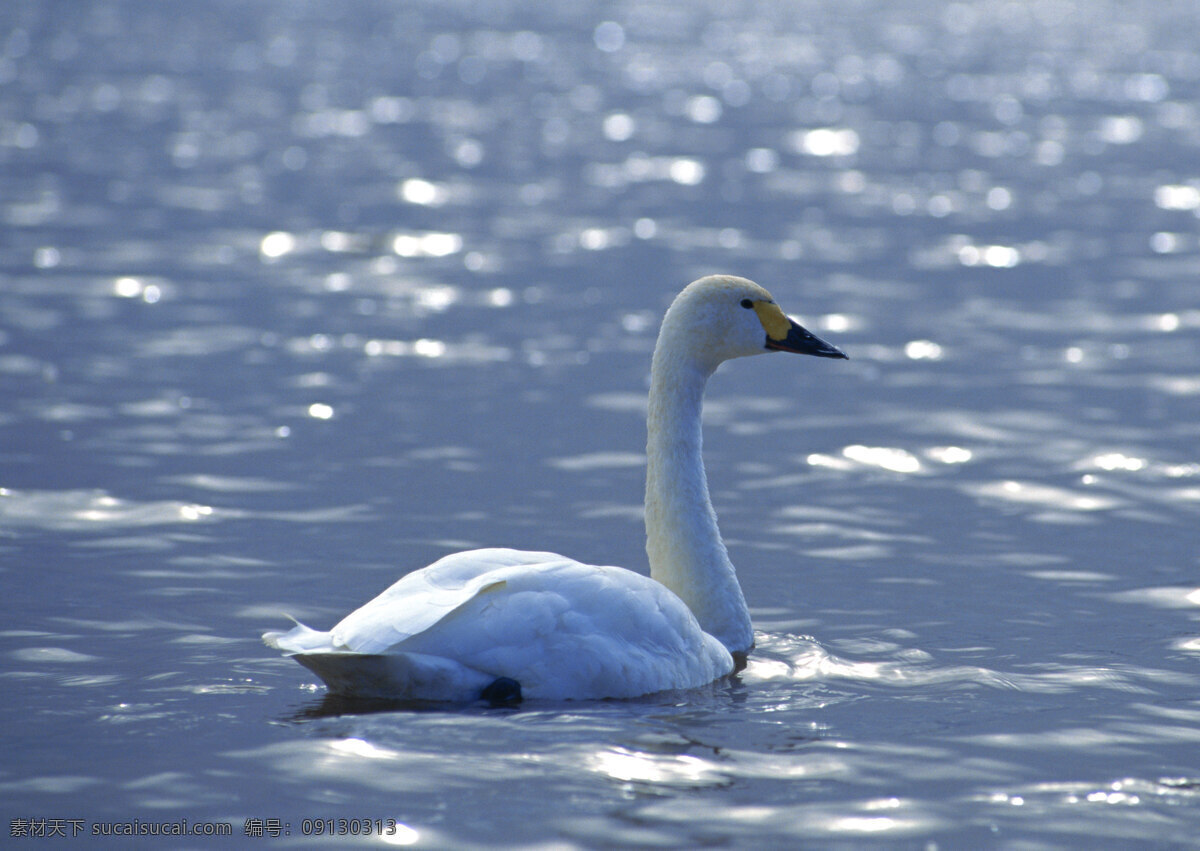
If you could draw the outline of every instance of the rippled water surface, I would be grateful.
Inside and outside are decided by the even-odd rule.
[[[395,819],[396,832],[356,842],[424,847],[1189,847],[1200,834],[1200,100],[1199,7],[1193,2],[767,2],[761,3],[279,2],[183,4],[11,0],[0,9],[0,540],[2,801],[10,832],[122,822],[221,822],[260,845],[303,843],[318,819]],[[409,570],[469,545],[524,546],[644,570],[641,510],[644,392],[657,320],[682,284],[716,270],[751,276],[852,358],[847,363],[776,357],[729,363],[710,385],[705,447],[715,502],[760,635],[747,671],[704,690],[625,701],[419,712],[331,703],[309,673],[259,643],[290,614],[323,628]],[[145,847],[222,844],[142,838]]]

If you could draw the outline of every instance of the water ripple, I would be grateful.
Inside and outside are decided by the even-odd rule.
[[[112,529],[208,522],[219,519],[223,513],[208,505],[170,500],[140,502],[120,499],[100,490],[54,491],[20,491],[5,489],[0,492],[0,527],[19,528],[34,528],[53,531],[85,532]]]

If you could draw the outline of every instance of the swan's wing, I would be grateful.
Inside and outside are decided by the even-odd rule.
[[[334,691],[430,699],[473,699],[490,680],[501,676],[516,680],[527,697],[558,698],[629,697],[667,689],[699,687],[733,670],[733,660],[719,641],[703,632],[687,606],[664,586],[646,576],[618,568],[586,565],[555,554],[494,549],[457,553],[403,578],[324,634],[299,625],[287,633],[270,633],[263,638],[319,674]]]
[[[513,568],[532,569],[569,561],[557,554],[494,548],[469,551],[453,554],[402,578],[378,596],[344,618],[329,633],[331,647],[336,650],[370,654],[383,652],[414,635],[422,633],[474,598],[503,589]]]
[[[500,569],[495,574],[505,585],[472,597],[424,631],[405,640],[395,650],[451,657],[469,668],[518,680],[526,697],[559,698],[629,697],[667,689],[694,688],[733,671],[731,654],[713,637],[704,633],[685,604],[661,584],[645,576],[620,568],[588,565],[558,556],[555,561]]]

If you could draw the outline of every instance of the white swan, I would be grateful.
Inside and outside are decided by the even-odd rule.
[[[485,548],[454,554],[407,575],[325,633],[298,624],[288,632],[267,632],[262,639],[316,673],[333,692],[355,696],[440,701],[626,698],[664,690],[698,687],[732,672],[754,643],[747,605],[719,533],[706,482],[701,451],[701,404],[706,381],[723,361],[773,350],[835,358],[847,356],[788,318],[766,290],[747,279],[711,275],[686,286],[666,312],[653,356],[649,400],[645,515],[651,578],[617,567],[586,565],[556,554]]]

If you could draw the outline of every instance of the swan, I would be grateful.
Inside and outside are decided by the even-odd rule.
[[[653,354],[649,395],[645,516],[650,577],[619,567],[587,565],[554,553],[492,548],[455,553],[405,576],[324,633],[297,622],[289,632],[265,632],[263,640],[317,674],[335,695],[410,701],[510,703],[526,698],[563,699],[629,698],[660,691],[700,687],[739,669],[755,643],[748,608],[720,534],[708,491],[701,450],[701,406],[706,382],[723,361],[777,350],[837,359],[848,356],[786,316],[766,289],[744,278],[716,274],[694,281],[680,292],[665,314]]]

